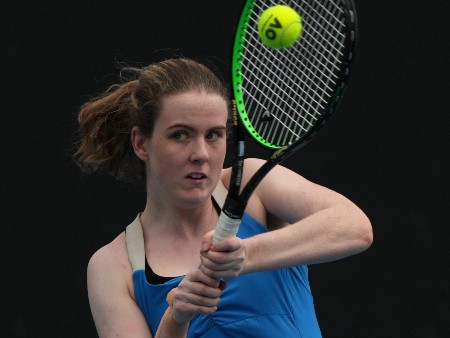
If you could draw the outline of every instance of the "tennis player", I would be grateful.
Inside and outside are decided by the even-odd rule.
[[[79,113],[81,139],[75,158],[84,170],[105,170],[119,179],[135,179],[146,186],[146,206],[114,240],[94,253],[88,265],[88,288],[91,309],[99,337],[321,337],[308,278],[308,265],[337,260],[366,250],[372,244],[372,227],[366,215],[350,200],[338,193],[309,181],[291,170],[278,166],[267,175],[249,200],[237,237],[212,244],[212,235],[229,185],[230,169],[223,169],[229,126],[229,98],[223,84],[209,68],[193,60],[180,58],[167,60],[134,70],[137,77],[118,84],[82,106]],[[245,162],[243,185],[262,164],[262,160],[248,158]]]

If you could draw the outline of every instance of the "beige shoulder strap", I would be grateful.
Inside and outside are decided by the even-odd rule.
[[[139,214],[134,221],[126,227],[126,243],[128,254],[129,260],[132,267],[133,272],[137,270],[145,269],[145,250],[143,233]]]

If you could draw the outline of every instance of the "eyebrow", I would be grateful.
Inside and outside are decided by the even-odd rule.
[[[175,129],[186,129],[192,131],[193,131],[197,128],[195,128],[189,125],[181,123],[177,123],[169,127],[168,130]],[[207,129],[210,130],[225,130],[227,129],[226,126],[222,125],[218,125]]]

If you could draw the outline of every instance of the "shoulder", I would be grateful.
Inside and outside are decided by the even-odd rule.
[[[289,223],[294,223],[301,219],[306,217],[315,211],[324,207],[324,203],[336,198],[336,194],[333,195],[331,191],[311,182],[292,170],[281,165],[277,165],[268,173],[256,188],[248,203],[247,212],[253,217],[267,225],[269,229],[279,228],[285,226]],[[247,158],[244,164],[244,171],[241,190],[251,178],[266,161],[258,158]],[[228,187],[231,175],[231,168],[226,168],[222,174],[222,179],[226,187]]]
[[[94,289],[101,285],[105,286],[108,285],[112,287],[114,285],[120,287],[132,288],[130,283],[132,273],[131,266],[128,259],[128,255],[126,247],[125,234],[124,231],[112,241],[95,252],[91,257],[89,261],[87,270],[88,284],[88,288]]]
[[[289,187],[289,185],[293,183],[297,185],[308,184],[309,182],[295,172],[281,165],[277,165],[269,171],[255,190],[255,194],[258,195],[264,187],[270,187],[270,189],[276,188],[276,186]],[[266,162],[266,160],[255,158],[247,158],[244,162],[244,168],[241,187],[242,189],[245,185],[252,177]],[[228,189],[231,176],[232,167],[223,169],[221,178],[226,188]]]
[[[266,161],[261,159],[255,158],[248,158],[244,160],[244,171],[242,185],[243,186],[245,185],[249,178],[251,178],[253,175]],[[231,167],[229,167],[224,169],[223,168],[221,177],[222,181],[227,189],[229,188],[229,184],[231,176]]]
[[[124,259],[126,255],[126,251],[125,234],[123,231],[121,234],[117,236],[114,240],[97,250],[92,256],[89,262],[88,266],[91,267],[91,266],[95,267],[99,265],[103,265],[105,264],[110,265],[114,265],[118,263]]]

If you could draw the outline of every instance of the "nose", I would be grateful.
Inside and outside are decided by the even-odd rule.
[[[191,161],[199,163],[204,163],[208,161],[209,159],[209,152],[207,143],[205,139],[200,137],[197,141],[192,144],[192,146]]]

